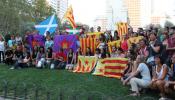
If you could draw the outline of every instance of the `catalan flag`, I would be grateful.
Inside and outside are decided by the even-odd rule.
[[[124,35],[128,34],[128,24],[123,22],[119,22],[118,24],[117,22],[117,28],[119,35],[120,38],[123,34]]]
[[[101,34],[104,34],[101,32],[95,32],[91,33],[87,33],[87,36],[94,38],[99,38]]]
[[[65,14],[64,18],[62,19],[65,19],[70,23],[74,30],[75,28],[76,30],[76,24],[74,18],[72,6],[70,6]]]
[[[90,56],[78,56],[78,63],[76,68],[73,72],[89,73],[93,70],[96,64],[97,60],[97,58],[93,56],[89,57]]]
[[[99,75],[109,77],[117,78],[121,78],[123,72],[128,63],[128,59],[124,58],[107,58],[99,60],[98,59],[98,63],[97,64],[94,72],[93,75]]]
[[[108,43],[109,52],[111,53],[112,51],[112,47],[115,46],[117,48],[119,48],[121,43],[121,41],[119,40],[111,42]]]
[[[139,36],[137,37],[133,37],[129,38],[129,42],[131,43],[135,43],[135,44],[139,43],[140,40],[143,39],[143,36]]]
[[[96,38],[88,37],[86,38],[80,38],[80,46],[84,55],[86,52],[86,48],[89,47],[91,49],[92,53],[95,53],[95,50],[97,46],[96,42]]]

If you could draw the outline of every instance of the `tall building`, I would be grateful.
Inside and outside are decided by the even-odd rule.
[[[135,30],[139,27],[143,27],[147,25],[152,23],[153,24],[161,24],[161,22],[166,22],[163,20],[169,20],[164,16],[170,16],[172,19],[175,14],[175,6],[174,8],[175,1],[173,0],[168,0],[170,1],[164,0],[123,0],[123,2],[127,9],[129,21],[131,23],[129,23],[134,29]]]
[[[107,30],[112,30],[112,31],[116,30],[116,26],[115,24],[119,22],[127,22],[127,10],[125,6],[124,4],[123,6],[123,0],[106,0],[106,9],[107,23]]]
[[[48,4],[56,11],[57,16],[61,19],[62,19],[68,7],[68,1],[70,0],[47,0]]]
[[[107,20],[106,16],[98,16],[94,21],[94,28],[96,32],[98,30],[96,30],[99,25],[101,28],[102,33],[103,32],[106,31],[107,27]]]

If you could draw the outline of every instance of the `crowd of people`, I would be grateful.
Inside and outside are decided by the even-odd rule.
[[[76,67],[77,61],[79,55],[86,56],[95,56],[100,59],[112,57],[113,58],[128,58],[128,64],[123,73],[121,80],[123,83],[123,85],[130,85],[132,93],[129,95],[136,96],[140,96],[140,91],[144,90],[148,88],[152,90],[156,90],[160,91],[160,96],[161,96],[160,100],[165,100],[168,95],[172,93],[173,90],[175,90],[175,27],[168,27],[164,28],[164,31],[160,33],[158,28],[151,27],[147,30],[139,28],[137,32],[133,32],[133,28],[128,28],[128,33],[120,36],[116,30],[113,36],[110,31],[102,32],[101,31],[100,27],[98,27],[97,31],[102,33],[98,39],[98,45],[94,53],[90,47],[87,47],[86,53],[82,52],[81,48],[80,46],[75,53],[72,48],[69,48],[69,52],[65,55],[63,47],[57,52],[53,52],[53,44],[54,46],[53,38],[48,31],[45,37],[45,46],[39,46],[37,45],[31,48],[27,40],[28,36],[31,34],[39,34],[36,32],[28,32],[22,37],[18,34],[5,34],[0,37],[0,63],[4,63],[12,67],[9,69],[18,69],[30,67],[35,67],[40,69],[48,67],[51,69],[63,69],[72,70]],[[116,41],[121,39],[119,47],[113,46],[111,52],[109,52],[109,47],[108,42]],[[76,35],[81,38],[85,38],[89,36],[85,32],[85,28],[81,28],[79,34]],[[132,42],[131,37],[143,37],[137,42]],[[62,34],[58,33],[57,35],[68,35],[66,34]]]

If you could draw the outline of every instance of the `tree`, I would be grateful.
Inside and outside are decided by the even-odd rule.
[[[165,21],[164,27],[173,27],[175,25],[173,23],[167,20],[166,19],[166,23]]]
[[[33,0],[33,4],[32,2],[33,6],[33,11],[34,9],[33,15],[36,22],[39,22],[46,18],[55,12],[52,7],[51,7],[46,4],[46,0]]]
[[[0,32],[20,33],[22,33],[28,29],[32,29],[33,25],[38,22],[42,20],[53,13],[54,12],[52,8],[48,6],[47,5],[45,0],[0,0],[0,8],[1,6],[0,13]]]

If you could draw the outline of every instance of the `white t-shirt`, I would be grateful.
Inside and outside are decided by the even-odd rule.
[[[137,71],[139,71],[141,75],[143,80],[151,81],[150,70],[149,72],[148,66],[144,63],[140,63],[137,69]]]
[[[4,41],[0,41],[0,51],[4,51],[5,50]]]

